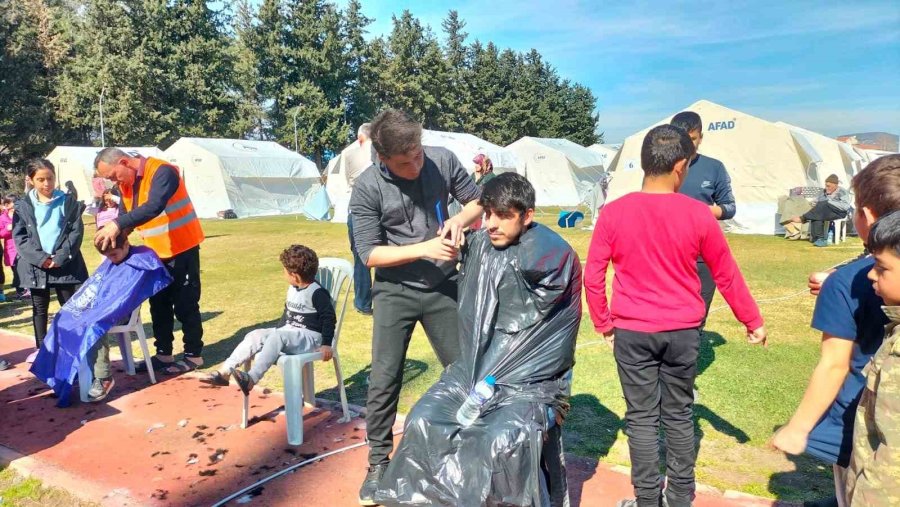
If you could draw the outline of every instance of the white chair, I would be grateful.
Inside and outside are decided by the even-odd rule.
[[[281,355],[277,364],[281,368],[283,377],[288,439],[289,445],[301,445],[303,441],[303,425],[302,414],[304,401],[315,407],[314,362],[322,360],[322,354],[317,351],[308,353],[292,355]],[[349,297],[353,271],[353,265],[347,260],[335,258],[321,258],[317,278],[318,283],[330,293],[336,312],[335,332],[332,344],[333,361],[343,413],[343,417],[338,422],[350,422],[351,416],[348,405],[338,347],[343,318]],[[249,396],[244,396],[241,427],[245,429],[248,425],[249,409]],[[243,365],[245,369],[249,369],[249,361]]]
[[[149,365],[151,356],[149,351],[141,317],[139,305],[132,313],[127,324],[112,326],[106,334],[118,334],[119,347],[128,375],[136,375],[131,345],[130,333],[133,332],[137,334],[145,362]],[[88,395],[93,379],[93,371],[86,359],[79,364],[79,379],[80,399],[84,402],[88,402]],[[156,383],[155,373],[152,367],[148,367],[148,373],[152,385]]]
[[[830,228],[829,222],[834,225],[834,236],[832,240],[832,244],[839,244],[846,241],[847,231],[847,217],[842,219],[832,220],[825,223],[826,235],[827,238],[827,232]]]

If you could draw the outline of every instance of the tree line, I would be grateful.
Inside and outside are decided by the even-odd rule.
[[[230,0],[218,11],[202,0],[0,0],[0,168],[9,172],[25,157],[44,155],[57,144],[101,145],[101,102],[105,145],[131,146],[154,145],[166,147],[182,136],[271,139],[313,158],[321,169],[328,153],[340,150],[355,134],[355,129],[386,107],[404,108],[430,129],[471,133],[503,146],[523,136],[563,137],[584,145],[600,142],[594,96],[588,88],[561,77],[536,49],[525,53],[499,48],[492,42],[470,41],[463,20],[451,9],[441,25],[441,37],[407,11],[393,18],[393,29],[389,35],[370,39],[364,37],[372,21],[363,14],[359,0],[351,0],[343,10],[324,0],[295,1],[263,0],[256,7],[247,0]]]

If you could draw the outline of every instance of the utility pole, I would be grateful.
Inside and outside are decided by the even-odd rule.
[[[299,153],[298,138],[297,120],[297,116],[300,110],[301,105],[297,105],[293,114],[294,137],[295,145],[295,152]]]
[[[101,138],[101,146],[105,148],[105,137],[104,124],[103,105],[103,101],[106,89],[105,85],[101,90],[99,100],[100,116]]]

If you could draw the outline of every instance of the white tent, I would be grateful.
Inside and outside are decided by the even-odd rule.
[[[603,168],[608,169],[611,165],[611,163],[618,152],[620,146],[616,145],[598,144],[593,144],[587,148],[599,154],[603,162]]]
[[[474,171],[473,158],[479,154],[484,154],[491,159],[495,174],[506,172],[522,172],[522,168],[515,154],[507,149],[471,134],[426,130],[422,132],[422,144],[426,146],[436,146],[443,147],[454,153],[470,174]]]
[[[604,173],[604,161],[600,154],[566,139],[557,139],[525,137],[509,145],[507,149],[513,152],[524,166],[524,174],[536,189],[536,206],[577,206],[587,201],[595,185],[601,178]]]
[[[829,173],[821,175],[817,169],[824,158],[806,137],[788,128],[702,99],[685,109],[699,113],[704,123],[703,139],[699,152],[722,161],[730,175],[737,206],[737,216],[725,222],[726,230],[739,233],[756,234],[775,234],[780,228],[777,213],[778,198],[787,194],[789,189],[799,186],[820,186]],[[640,161],[640,151],[645,134],[653,127],[671,121],[670,116],[626,139],[614,162],[608,197],[610,201],[629,193],[640,189],[643,177]]]
[[[870,149],[861,148],[857,146],[852,146],[854,151],[862,158],[862,163],[863,167],[869,163],[883,156],[892,155],[896,155],[897,153],[882,150]]]
[[[831,174],[837,174],[844,187],[848,187],[850,180],[863,167],[862,158],[850,144],[780,121],[774,123],[789,129],[794,135],[803,137],[818,155],[819,159],[817,169],[820,180],[818,186],[824,187],[825,179]]]
[[[238,217],[245,217],[284,214],[303,213],[311,202],[320,200],[319,192],[324,192],[318,170],[313,162],[275,142],[228,139],[181,138],[164,152],[163,157],[180,168],[197,214],[200,218],[215,218],[220,211],[232,209]]]
[[[72,182],[80,200],[89,204],[93,199],[93,191],[92,182],[94,171],[93,163],[99,151],[103,149],[98,147],[56,146],[46,158],[55,166],[58,185],[63,189],[66,181]],[[140,155],[147,157],[162,157],[162,151],[155,147],[128,147],[120,149],[128,153]]]

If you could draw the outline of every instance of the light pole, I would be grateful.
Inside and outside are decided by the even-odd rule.
[[[299,112],[301,105],[297,105],[293,114],[294,137],[295,145],[295,152],[299,153],[298,139],[297,120],[297,116]]]
[[[103,101],[106,89],[105,85],[101,90],[99,100],[100,116],[101,138],[101,146],[105,148],[105,137],[104,126],[103,105]]]

